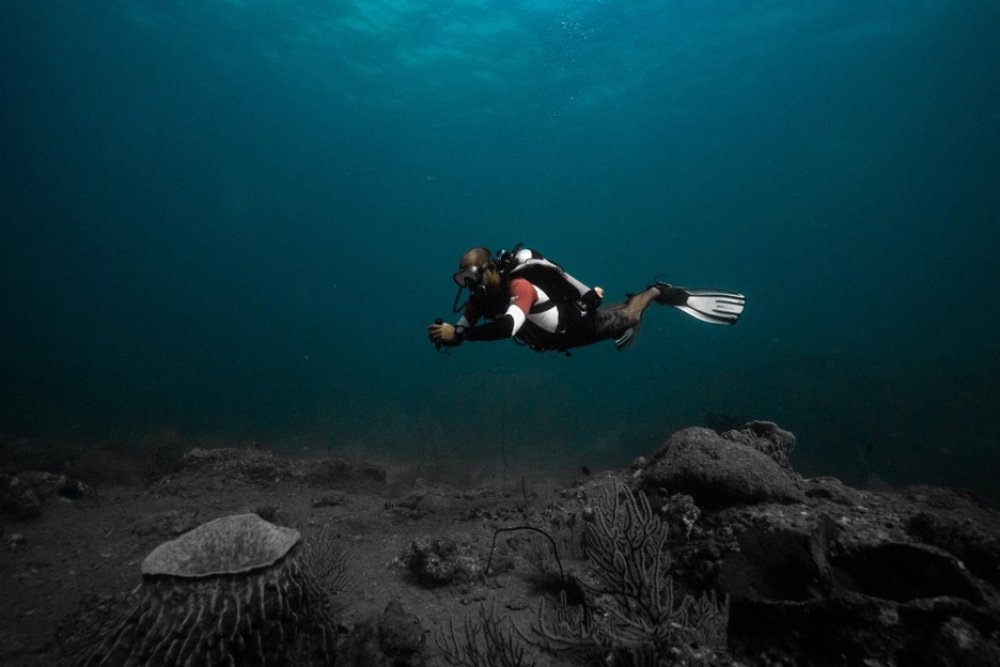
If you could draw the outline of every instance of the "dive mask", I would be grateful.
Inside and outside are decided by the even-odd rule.
[[[484,281],[484,275],[489,263],[464,267],[452,275],[453,279],[459,288],[453,304],[453,311],[457,313],[463,310],[466,304],[458,305],[463,289],[468,288],[471,296],[484,296],[486,292],[486,287]]]
[[[469,266],[461,269],[453,275],[453,279],[460,288],[469,288],[472,292],[483,283],[483,268],[479,266]]]

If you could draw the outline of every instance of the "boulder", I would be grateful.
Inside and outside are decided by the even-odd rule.
[[[640,487],[647,491],[665,490],[667,495],[679,493],[691,495],[700,508],[717,509],[731,506],[771,502],[797,502],[803,500],[803,494],[797,487],[792,472],[784,468],[770,455],[754,447],[752,443],[737,442],[731,437],[724,437],[709,428],[691,427],[673,434],[654,455],[651,462],[640,474]]]
[[[751,421],[739,429],[732,429],[721,433],[722,437],[764,453],[786,470],[791,470],[790,455],[797,443],[794,434],[777,426],[774,422],[766,421]]]

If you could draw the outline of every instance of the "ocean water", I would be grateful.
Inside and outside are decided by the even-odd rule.
[[[296,443],[381,456],[448,456],[475,465],[517,456],[559,467],[624,465],[680,427],[702,424],[709,413],[775,421],[799,436],[793,464],[806,475],[836,475],[851,483],[942,484],[1000,496],[993,472],[1000,467],[1000,344],[997,337],[1000,240],[1000,4],[988,1],[758,2],[602,0],[92,0],[0,0],[0,436],[29,438],[126,439],[165,430],[243,442]],[[539,250],[615,301],[661,277],[677,285],[725,287],[749,295],[748,308],[737,327],[714,327],[662,306],[648,310],[638,341],[619,354],[609,342],[563,355],[535,353],[509,342],[469,343],[443,355],[426,341],[425,325],[450,313],[457,259],[468,246],[510,247],[519,241]]]

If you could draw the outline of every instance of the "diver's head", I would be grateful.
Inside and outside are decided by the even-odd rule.
[[[459,270],[452,276],[459,288],[468,288],[471,294],[482,296],[495,290],[501,285],[501,277],[493,260],[491,251],[483,247],[477,247],[469,250],[460,258]]]

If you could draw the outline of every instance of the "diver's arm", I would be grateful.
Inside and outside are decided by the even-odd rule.
[[[503,315],[490,322],[477,326],[465,327],[459,324],[455,331],[456,340],[483,341],[499,340],[511,337],[516,334],[526,319],[525,314],[518,305],[511,305]]]
[[[531,283],[521,278],[514,278],[509,285],[510,297],[510,304],[505,313],[489,323],[478,326],[457,329],[455,337],[459,340],[482,341],[500,340],[513,337],[523,325],[532,306],[538,299],[537,291]]]
[[[465,340],[476,341],[502,340],[514,336],[524,323],[532,305],[537,299],[537,292],[531,284],[522,279],[515,279],[510,284],[511,303],[506,312],[492,321],[478,326],[472,326],[481,317],[479,312],[468,307],[456,325],[444,323],[428,326],[428,335],[432,343],[450,346],[456,346]]]
[[[439,320],[427,327],[427,332],[429,340],[434,344],[439,346],[442,345],[453,347],[459,345],[464,339],[461,332],[472,327],[472,324],[480,318],[477,314],[470,314],[467,309],[466,313],[461,316],[457,323],[453,325]]]

